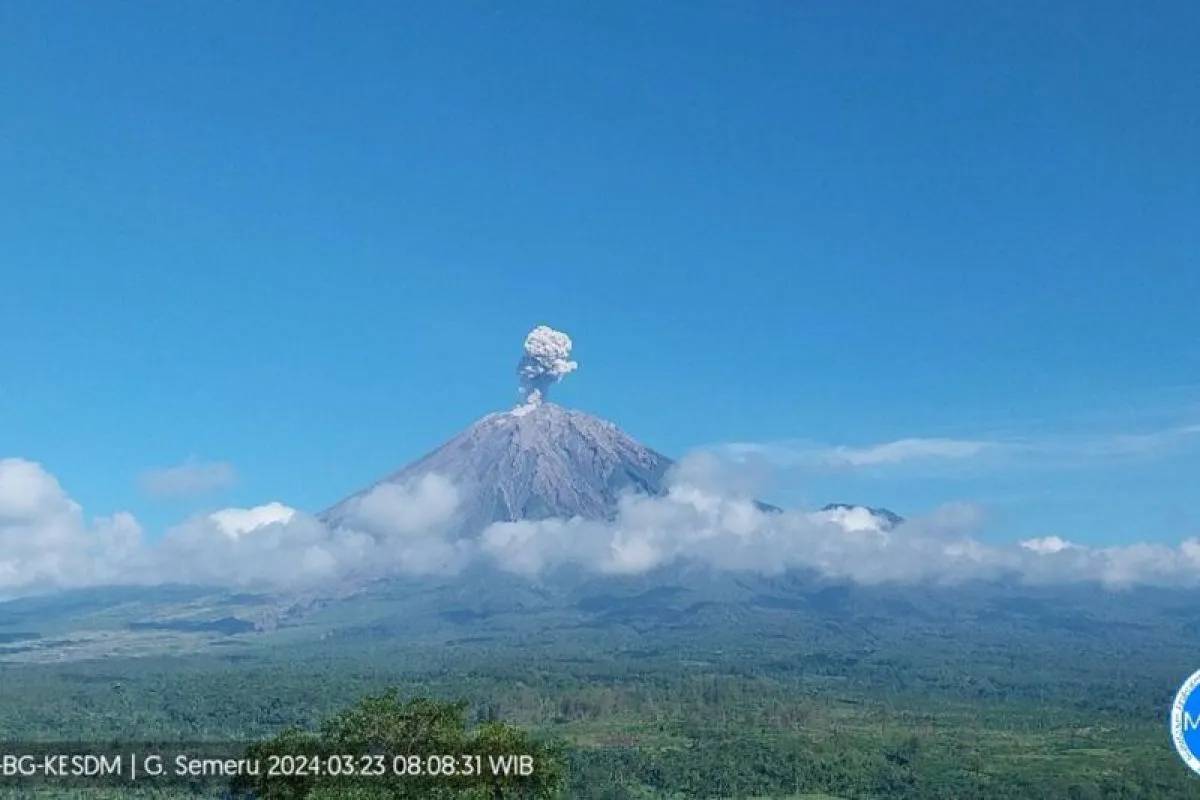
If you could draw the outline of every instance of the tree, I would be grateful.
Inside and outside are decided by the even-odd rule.
[[[238,779],[232,787],[235,794],[268,800],[406,800],[411,797],[438,800],[548,800],[559,796],[565,777],[564,760],[560,749],[537,741],[522,729],[497,721],[485,723],[470,731],[466,724],[466,704],[420,698],[403,701],[394,690],[380,695],[367,697],[326,721],[316,734],[292,729],[252,746],[248,755],[260,765],[259,774]],[[282,764],[284,775],[270,770]],[[532,767],[522,772],[517,765]]]

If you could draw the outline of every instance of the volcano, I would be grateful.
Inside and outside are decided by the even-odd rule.
[[[640,443],[610,421],[548,402],[536,402],[485,416],[430,453],[343,500],[317,516],[335,529],[353,521],[358,500],[386,484],[406,485],[435,474],[451,482],[459,491],[458,535],[474,536],[493,523],[554,518],[606,520],[616,517],[620,496],[627,493],[660,496],[668,491],[667,475],[674,460]],[[845,528],[889,530],[904,520],[887,509],[840,503],[826,505],[819,514]],[[759,509],[770,512],[781,510],[775,506],[756,500]]]
[[[619,495],[629,492],[660,496],[666,492],[665,476],[673,461],[629,436],[611,422],[548,402],[521,405],[510,411],[487,415],[427,455],[321,513],[321,520],[336,527],[352,515],[356,500],[383,484],[406,484],[429,474],[437,474],[455,484],[460,494],[460,534],[476,534],[491,523],[552,518],[611,519],[616,513]]]
[[[485,416],[429,454],[320,513],[317,518],[332,528],[349,527],[367,494],[390,485],[405,488],[433,475],[452,484],[457,494],[456,533],[462,537],[475,536],[494,523],[558,518],[565,519],[609,520],[618,514],[620,496],[631,493],[660,497],[668,492],[667,475],[673,460],[633,439],[612,422],[575,410],[569,410],[545,400],[548,389],[579,366],[571,357],[573,343],[567,334],[541,324],[527,334],[517,370],[523,402],[511,410]],[[886,530],[900,519],[885,510],[835,504],[822,512],[835,522]],[[759,502],[760,511],[780,511],[776,507]]]

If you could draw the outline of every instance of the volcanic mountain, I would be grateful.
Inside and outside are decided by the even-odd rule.
[[[661,495],[666,491],[665,476],[673,461],[636,441],[611,422],[548,402],[535,402],[483,417],[437,449],[365,490],[345,499],[319,516],[334,527],[352,515],[356,500],[384,483],[404,484],[435,473],[455,484],[460,494],[460,532],[466,535],[477,533],[493,522],[572,517],[609,520],[616,513],[618,497],[627,492]]]

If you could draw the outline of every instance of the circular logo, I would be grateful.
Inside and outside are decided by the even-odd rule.
[[[1200,774],[1200,669],[1189,677],[1180,688],[1175,697],[1170,716],[1170,729],[1175,748],[1182,759],[1195,773]]]

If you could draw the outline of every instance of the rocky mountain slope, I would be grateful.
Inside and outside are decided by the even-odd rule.
[[[618,496],[627,491],[658,495],[665,491],[664,478],[673,461],[636,441],[612,423],[588,414],[545,402],[522,405],[511,411],[487,415],[434,451],[322,513],[322,520],[335,526],[350,514],[355,499],[384,483],[405,483],[434,472],[453,483],[460,491],[461,531],[467,535],[480,531],[490,523],[556,517],[610,518],[616,511]]]

